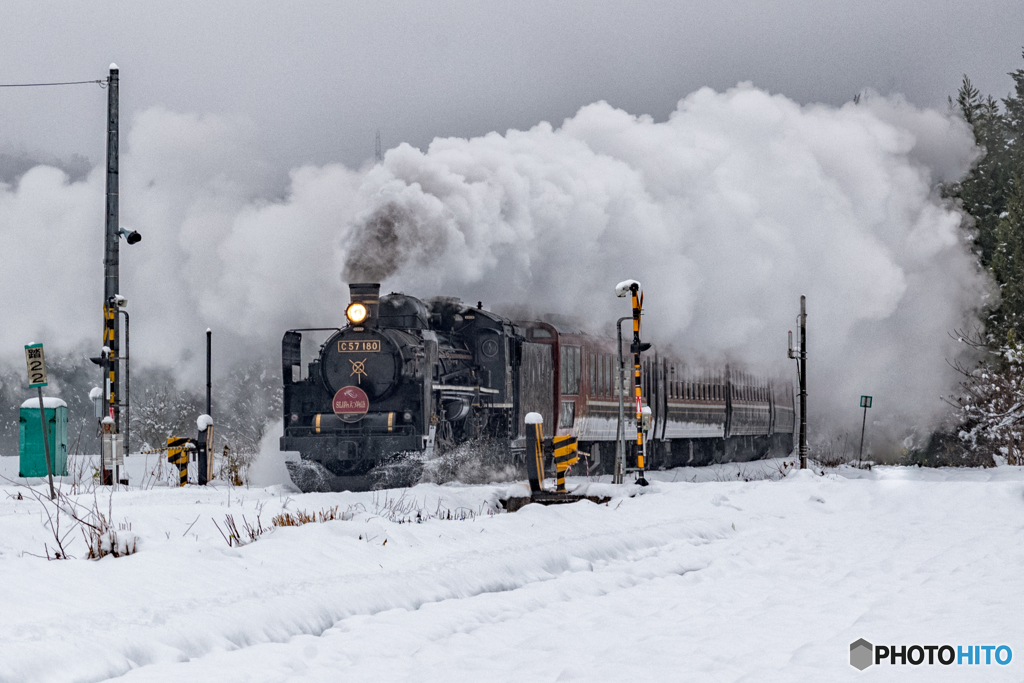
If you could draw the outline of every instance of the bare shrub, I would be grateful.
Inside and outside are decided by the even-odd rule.
[[[85,493],[94,492],[99,482],[99,470],[96,466],[92,457],[81,455],[73,455],[67,459],[69,473],[71,480],[71,494]]]
[[[462,521],[475,519],[477,516],[494,514],[495,510],[488,502],[482,502],[477,510],[465,507],[448,508],[443,505],[443,501],[439,499],[436,507],[433,512],[425,508],[425,500],[422,504],[415,496],[411,496],[406,492],[402,492],[398,497],[392,497],[387,491],[376,493],[373,498],[373,515],[378,516],[397,524],[412,523],[421,523],[428,520]]]
[[[170,464],[167,458],[167,449],[160,449],[152,451],[143,451],[138,455],[144,455],[146,459],[142,477],[138,487],[143,490],[151,489],[156,486],[178,486],[179,477],[177,467]],[[154,462],[150,464],[150,458],[155,455]]]
[[[211,519],[229,547],[238,547],[255,541],[269,529],[262,527],[261,518],[263,503],[257,505],[256,519],[255,524],[250,523],[243,514],[242,519],[243,529],[240,531],[232,514],[226,514],[224,524],[227,534],[213,518]]]
[[[92,504],[86,506],[57,487],[54,500],[26,485],[20,485],[21,490],[25,492],[40,505],[44,522],[52,537],[53,547],[48,543],[43,545],[46,559],[75,559],[69,550],[76,531],[80,531],[86,545],[86,559],[100,559],[107,556],[119,557],[134,554],[137,550],[137,538],[131,529],[131,524],[126,520],[116,525],[112,524],[112,490],[107,502],[107,512],[101,510],[97,492],[93,489]]]
[[[832,439],[815,444],[809,448],[808,459],[822,468],[835,468],[855,460],[856,452],[855,444],[850,443],[849,435],[845,433]]]
[[[349,511],[339,512],[339,506],[334,506],[313,513],[309,513],[303,510],[299,510],[293,513],[285,511],[275,516],[272,520],[272,525],[277,527],[300,526],[309,523],[322,523],[336,520],[347,521],[353,519],[355,513],[350,505]]]
[[[244,486],[247,482],[248,471],[258,455],[258,451],[250,449],[240,450],[232,449],[225,443],[215,478],[227,481],[235,486]]]
[[[137,550],[137,538],[131,531],[131,524],[127,522],[119,523],[115,529],[104,515],[98,514],[95,518],[97,524],[83,524],[82,529],[87,545],[87,559],[100,559],[108,555],[118,557],[134,554]]]

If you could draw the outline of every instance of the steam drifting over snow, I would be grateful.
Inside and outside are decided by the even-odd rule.
[[[642,281],[646,294],[646,336],[684,352],[784,366],[786,331],[792,328],[800,293],[808,296],[812,420],[847,427],[856,421],[857,395],[876,395],[877,414],[903,427],[930,425],[953,381],[944,360],[958,353],[946,332],[969,321],[987,286],[968,253],[957,212],[937,198],[936,184],[962,176],[977,153],[968,126],[934,111],[916,109],[898,98],[868,97],[840,108],[809,106],[742,84],[722,94],[705,88],[686,97],[667,121],[658,122],[596,102],[555,128],[549,124],[472,139],[436,139],[425,153],[404,144],[387,152],[383,164],[356,171],[338,165],[294,169],[285,198],[275,198],[271,172],[251,159],[253,131],[247,122],[150,110],[136,117],[127,140],[122,177],[122,223],[144,232],[145,241],[123,254],[124,289],[146,314],[133,327],[133,346],[152,363],[183,357],[188,331],[212,327],[233,337],[225,346],[240,354],[269,353],[287,326],[337,324],[347,297],[339,272],[348,280],[382,279],[385,287],[420,295],[451,294],[492,305],[530,304],[539,311],[586,316],[599,328],[625,313],[612,287],[629,276]],[[0,186],[0,243],[7,253],[23,253],[33,231],[64,243],[50,269],[61,274],[44,318],[19,303],[6,302],[5,344],[16,349],[22,330],[34,328],[72,343],[98,335],[102,172],[68,185],[56,169],[36,168],[14,186]],[[4,272],[9,288],[30,278],[32,260],[24,257]]]

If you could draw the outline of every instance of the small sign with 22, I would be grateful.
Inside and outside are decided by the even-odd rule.
[[[48,385],[43,343],[37,343],[25,346],[26,359],[30,388],[44,387]]]

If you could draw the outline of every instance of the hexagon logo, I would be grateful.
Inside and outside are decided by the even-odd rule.
[[[873,645],[862,638],[850,644],[850,664],[861,672],[873,664]]]

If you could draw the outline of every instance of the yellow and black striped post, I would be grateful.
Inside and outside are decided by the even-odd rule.
[[[110,350],[105,354],[106,362],[104,369],[106,375],[105,379],[108,384],[108,391],[105,398],[106,402],[107,414],[116,421],[119,416],[118,359],[117,316],[117,310],[113,301],[107,301],[103,307],[104,326],[103,335],[103,346]],[[112,484],[113,473],[106,469],[106,465],[101,463],[101,474],[102,482],[106,485]],[[118,432],[115,421],[114,433]]]
[[[115,324],[117,311],[113,303],[108,303],[104,308],[104,326],[103,345],[107,347],[111,350],[110,357],[111,361],[107,368],[109,384],[109,393],[107,397],[109,408],[116,408],[118,397],[116,378],[117,376],[116,353],[117,343]]]
[[[543,493],[544,463],[543,417],[538,413],[532,412],[525,415],[527,446],[526,461],[531,493]]]
[[[642,416],[641,378],[641,364],[640,355],[643,349],[640,340],[640,323],[642,308],[642,295],[639,291],[639,284],[635,283],[631,286],[632,298],[633,330],[634,336],[631,348],[634,356],[634,383],[637,441],[637,466],[640,473],[636,483],[645,487],[648,483],[644,477],[644,442]]]
[[[578,462],[577,447],[577,439],[573,436],[555,436],[553,439],[553,452],[557,475],[556,482],[556,492],[565,493],[565,473],[569,467]]]
[[[168,462],[178,468],[179,476],[179,486],[184,487],[188,482],[188,469],[189,452],[194,446],[194,440],[189,438],[169,437],[167,441]]]

